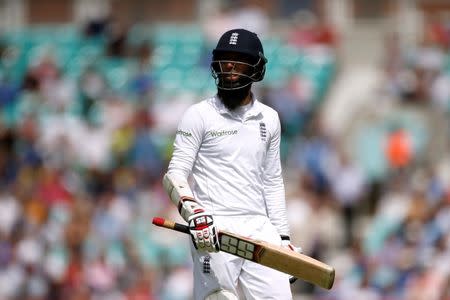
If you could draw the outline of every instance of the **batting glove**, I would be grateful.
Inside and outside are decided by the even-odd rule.
[[[282,241],[281,242],[282,247],[286,248],[290,250],[294,251],[298,253],[303,253],[302,248],[300,247],[296,247],[291,244],[290,239],[288,236],[281,236]],[[294,283],[297,279],[297,278],[293,276],[291,276],[289,277],[289,281],[291,284]]]
[[[212,215],[201,210],[195,213],[188,218],[188,223],[192,240],[196,249],[211,252],[218,252],[220,249],[218,235],[218,230],[214,224]]]

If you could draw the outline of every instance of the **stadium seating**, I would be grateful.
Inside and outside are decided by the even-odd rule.
[[[58,26],[42,25],[15,31],[1,36],[0,42],[4,49],[0,62],[0,71],[6,74],[15,82],[20,83],[27,69],[43,55],[50,54],[67,77],[76,81],[88,65],[95,65],[104,75],[113,91],[126,92],[127,83],[136,71],[137,63],[135,57],[119,59],[105,55],[106,37],[87,38],[74,26]],[[138,24],[131,28],[127,37],[127,43],[129,47],[135,47],[147,42],[153,47],[152,59],[148,70],[156,80],[157,87],[164,89],[173,89],[180,92],[185,91],[201,94],[212,90],[213,82],[209,77],[209,50],[200,26],[191,25],[161,24],[153,26]],[[334,71],[334,61],[323,61],[312,59],[297,49],[286,44],[281,38],[273,37],[264,42],[269,63],[267,68],[266,79],[263,84],[274,87],[282,85],[291,75],[300,74],[313,80],[318,100],[322,97],[327,88]]]

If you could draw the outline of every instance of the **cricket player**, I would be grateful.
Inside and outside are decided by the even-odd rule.
[[[224,230],[298,250],[290,244],[285,201],[285,193],[280,160],[280,122],[277,112],[257,100],[251,91],[252,84],[264,79],[266,60],[260,38],[254,33],[241,28],[224,32],[213,51],[211,70],[217,86],[217,95],[193,105],[186,111],[179,124],[174,143],[174,152],[163,180],[164,188],[189,226],[192,239],[192,253],[194,273],[194,299],[292,299],[288,275],[233,255],[219,251],[218,229]]]

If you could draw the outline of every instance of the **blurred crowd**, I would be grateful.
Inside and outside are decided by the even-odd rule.
[[[412,47],[402,42],[401,38],[397,32],[390,32],[386,37],[384,46],[385,48],[385,55],[383,63],[383,69],[386,75],[386,84],[385,88],[387,93],[392,95],[404,102],[423,103],[436,106],[445,111],[449,111],[450,95],[450,84],[449,73],[450,63],[448,55],[450,48],[449,23],[448,18],[444,12],[443,14],[425,15],[425,24],[416,46]]]
[[[450,20],[434,18],[426,21],[422,37],[417,45],[401,46],[401,38],[395,34],[389,35],[386,45],[385,59],[381,66],[385,73],[385,77],[372,103],[367,106],[375,110],[384,107],[385,101],[390,102],[387,107],[395,112],[379,119],[358,123],[365,137],[359,140],[362,150],[379,171],[371,172],[357,151],[348,151],[349,147],[331,135],[322,125],[319,119],[311,121],[311,128],[303,133],[298,140],[298,146],[291,148],[289,167],[295,180],[289,194],[289,212],[293,229],[294,241],[303,246],[307,252],[336,266],[336,281],[332,291],[315,291],[313,299],[335,300],[348,299],[378,299],[383,300],[406,299],[427,299],[450,300],[450,202],[449,113],[450,96],[448,83],[450,54],[449,48]],[[425,118],[444,116],[445,120],[440,126],[417,118],[406,121],[402,118],[412,111]],[[428,144],[439,138],[444,140],[444,151],[429,155],[430,147],[424,149],[422,143]],[[308,291],[308,287],[297,286],[301,292]]]
[[[160,216],[180,221],[180,217],[162,189],[161,180],[170,156],[175,123],[183,107],[175,104],[186,100],[169,99],[165,103],[158,99],[158,83],[148,65],[154,54],[154,45],[149,43],[131,47],[127,42],[128,30],[113,19],[93,20],[80,30],[86,39],[99,36],[105,39],[102,56],[131,58],[141,66],[127,83],[126,94],[116,92],[97,68],[87,66],[77,78],[65,73],[50,52],[29,62],[22,77],[12,80],[5,71],[0,76],[0,299],[5,300],[96,300],[191,299],[192,279],[188,237],[151,226],[151,217]],[[279,110],[283,131],[283,163],[285,172],[289,216],[294,243],[303,247],[305,253],[334,265],[337,269],[335,287],[330,291],[321,290],[298,280],[292,287],[295,297],[326,300],[363,299],[412,299],[449,300],[450,294],[450,173],[448,152],[432,164],[423,162],[402,132],[394,129],[391,142],[376,145],[384,155],[385,174],[375,179],[368,175],[356,157],[348,154],[339,140],[328,134],[317,114],[326,91],[314,89],[313,83],[303,76],[292,76],[281,85],[258,89],[261,100]],[[444,62],[449,60],[449,23],[433,24],[432,32],[439,32],[440,46],[428,34],[423,43],[413,48],[401,49],[394,35],[387,44],[390,53],[385,64],[387,81],[383,88],[399,99],[438,103],[449,108],[449,72]],[[291,46],[330,59],[339,39],[323,21],[309,13],[302,12],[295,17],[290,31],[284,33],[285,42]],[[228,9],[221,18],[213,18],[215,23],[249,19],[259,32],[269,33],[268,17],[248,7],[237,17]],[[211,31],[204,34],[214,40],[214,29],[225,25],[206,23]],[[6,44],[1,53],[3,60],[10,54]]]

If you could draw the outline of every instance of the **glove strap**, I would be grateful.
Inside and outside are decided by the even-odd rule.
[[[177,207],[180,214],[187,222],[188,219],[191,215],[204,212],[204,209],[192,198],[188,197],[184,197],[180,199],[180,200]]]
[[[290,237],[286,235],[280,235],[282,241],[290,241]]]

